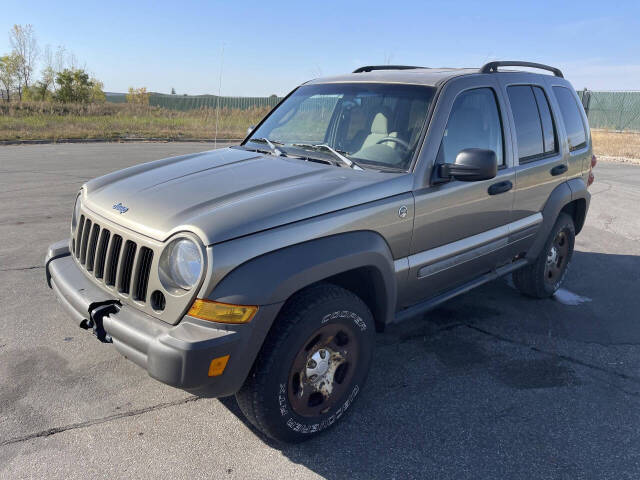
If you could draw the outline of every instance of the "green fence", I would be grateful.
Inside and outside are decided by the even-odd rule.
[[[624,91],[614,92],[582,90],[578,92],[587,113],[591,128],[618,130],[631,130],[640,131],[640,91]],[[151,93],[149,101],[150,105],[185,111],[190,109],[211,108],[247,109],[257,107],[273,107],[282,99],[276,96],[264,97],[219,97],[211,95],[193,96],[186,96]],[[108,101],[117,103],[126,102],[126,94],[114,94],[110,93],[106,95]]]
[[[149,105],[156,106],[182,111],[205,108],[215,108],[244,109],[267,107],[272,108],[282,99],[276,96],[264,97],[229,97],[209,95],[192,96],[151,93],[149,96]],[[126,94],[120,94],[108,93],[106,96],[107,101],[117,103],[126,103]]]
[[[640,91],[623,91],[615,92],[582,90],[577,93],[581,99],[589,120],[590,127],[597,129],[624,130],[631,130],[640,131]]]

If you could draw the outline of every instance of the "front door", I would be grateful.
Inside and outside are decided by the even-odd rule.
[[[503,113],[503,101],[496,81],[492,76],[483,78],[462,78],[452,81],[444,87],[430,129],[427,142],[437,142],[437,145],[425,145],[427,156],[431,150],[432,159],[422,157],[419,162],[432,162],[427,185],[415,191],[415,223],[410,255],[407,262],[408,274],[406,286],[399,292],[401,304],[404,307],[432,297],[444,291],[466,282],[504,262],[503,256],[507,245],[514,196],[515,176],[509,139]],[[453,163],[458,153],[465,148],[481,148],[495,151],[500,168],[495,179],[467,182],[454,179],[437,185],[433,175],[439,163]]]

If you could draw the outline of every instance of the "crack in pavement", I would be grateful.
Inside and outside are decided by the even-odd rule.
[[[20,437],[16,437],[6,440],[0,442],[0,447],[23,442],[37,438],[47,437],[70,430],[88,427],[124,418],[136,416],[153,411],[189,403],[202,399],[205,397],[190,396],[179,400],[159,404],[152,406],[120,413],[100,418],[59,427],[55,427],[45,430]]]
[[[50,176],[57,176],[65,178],[75,178],[83,181],[87,181],[89,179],[85,176],[81,176],[75,175],[69,173],[55,172],[40,170],[32,171],[34,170],[0,170],[0,173],[10,174],[19,173],[23,173],[40,174]]]
[[[501,341],[515,345],[528,348],[537,353],[541,353],[547,355],[554,356],[568,362],[598,371],[640,384],[640,378],[636,377],[600,366],[583,361],[570,356],[554,352],[548,351],[521,341],[515,340],[470,324],[464,324],[468,328]]]
[[[0,269],[0,272],[18,271],[22,271],[36,269],[41,269],[45,267],[42,265],[34,265],[36,266],[19,267],[15,267],[4,269]]]

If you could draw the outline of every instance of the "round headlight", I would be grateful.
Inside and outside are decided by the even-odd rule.
[[[197,282],[200,276],[202,269],[202,258],[200,249],[196,243],[186,238],[182,238],[172,241],[164,250],[160,259],[159,266],[161,279],[163,279],[170,284],[164,287],[175,286],[187,290],[193,287]]]
[[[76,231],[75,230],[77,226],[79,220],[80,212],[81,201],[80,200],[80,196],[79,194],[76,198],[72,219],[72,230]]]

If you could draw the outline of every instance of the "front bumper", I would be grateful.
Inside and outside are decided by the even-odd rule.
[[[282,304],[261,306],[251,323],[244,325],[228,325],[209,322],[186,316],[176,325],[168,324],[120,302],[90,281],[78,267],[70,254],[68,247],[69,241],[65,240],[50,246],[45,261],[45,268],[48,285],[54,290],[59,302],[78,324],[89,319],[101,307],[112,304],[110,311],[101,318],[104,329],[111,338],[116,349],[127,358],[147,370],[150,376],[169,385],[208,396],[226,396],[235,393],[242,386],[269,329]],[[211,360],[226,355],[230,356],[223,374],[215,377],[208,377]]]

